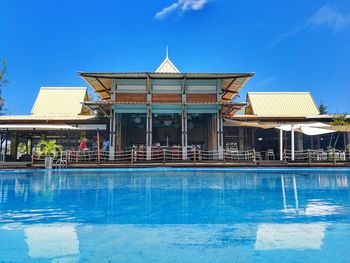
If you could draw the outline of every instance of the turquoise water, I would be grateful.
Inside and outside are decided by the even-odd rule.
[[[350,169],[344,169],[145,169],[105,170],[71,170],[56,172],[34,170],[0,171],[0,262],[226,262],[350,262]]]

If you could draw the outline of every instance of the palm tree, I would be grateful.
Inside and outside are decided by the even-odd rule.
[[[37,154],[38,152],[38,158],[39,160],[42,155],[52,157],[56,157],[62,150],[62,146],[57,144],[56,141],[57,140],[51,140],[47,141],[45,140],[41,140],[37,146],[36,149]]]

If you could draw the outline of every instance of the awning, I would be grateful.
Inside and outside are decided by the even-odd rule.
[[[16,131],[17,130],[26,130],[24,131],[33,130],[78,130],[79,128],[73,126],[62,124],[63,125],[45,124],[1,124],[0,126],[0,130],[12,130]]]
[[[275,128],[278,124],[276,123],[270,123],[256,122],[248,121],[250,122],[244,121],[239,121],[227,119],[224,119],[224,126],[232,126],[249,127],[253,127],[265,129]]]
[[[275,127],[278,129],[280,129],[284,131],[291,131],[293,127],[294,131],[300,132],[307,135],[318,135],[330,133],[334,132],[336,131],[329,129],[332,127],[331,125],[318,122],[313,122],[315,123],[305,123],[285,124],[277,126]]]
[[[337,128],[345,127],[345,126],[331,126],[331,125],[319,122],[296,123],[281,124],[276,122],[262,122],[244,121],[240,121],[225,119],[225,126],[232,126],[249,127],[253,127],[265,129],[276,128],[285,131],[291,131],[293,126],[294,131],[302,133],[306,135],[318,135],[341,131]],[[343,132],[347,130],[344,128]]]

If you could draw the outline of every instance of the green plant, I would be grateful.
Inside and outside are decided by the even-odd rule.
[[[51,156],[56,157],[62,150],[62,146],[57,144],[56,141],[57,140],[51,140],[47,141],[45,140],[41,140],[38,144],[36,148],[36,152],[38,153],[38,158],[39,160],[42,155],[47,156]]]
[[[25,155],[27,150],[27,146],[26,144],[21,142],[21,143],[18,144],[17,148],[17,152],[23,155],[24,153]]]
[[[330,124],[334,126],[341,126],[348,125],[349,123],[348,119],[347,118],[347,114],[335,114]]]

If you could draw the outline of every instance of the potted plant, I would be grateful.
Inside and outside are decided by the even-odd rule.
[[[41,140],[37,146],[36,149],[37,154],[38,152],[38,159],[40,159],[40,157],[44,155],[45,157],[45,169],[52,169],[53,163],[53,158],[57,156],[60,151],[62,151],[62,146],[57,144],[56,141],[57,140],[51,140],[45,141],[47,140]]]

